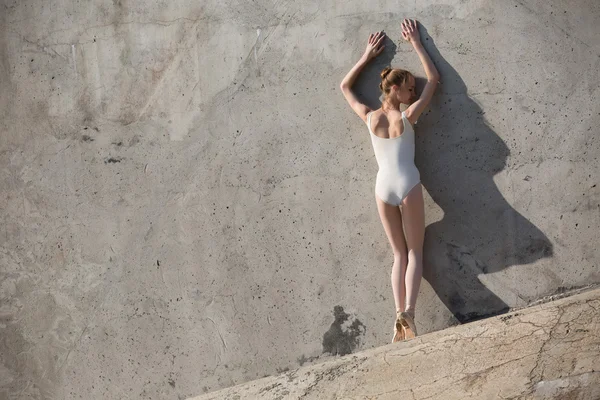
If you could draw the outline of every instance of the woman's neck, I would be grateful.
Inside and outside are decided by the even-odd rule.
[[[400,108],[400,102],[395,102],[389,99],[384,99],[383,103],[382,104],[382,110],[386,111],[387,110],[392,110],[390,109],[399,110]]]

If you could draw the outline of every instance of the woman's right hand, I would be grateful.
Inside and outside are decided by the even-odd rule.
[[[417,20],[404,19],[401,25],[402,27],[402,36],[405,40],[410,42],[414,45],[415,44],[420,43],[420,37],[418,29]]]

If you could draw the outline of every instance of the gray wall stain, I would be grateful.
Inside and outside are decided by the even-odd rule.
[[[334,321],[327,332],[323,336],[323,352],[342,356],[351,353],[358,348],[362,337],[364,337],[367,328],[357,318],[353,318],[350,314],[345,313],[342,306],[335,306],[333,311]]]

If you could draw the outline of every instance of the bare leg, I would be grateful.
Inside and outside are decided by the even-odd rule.
[[[391,281],[396,309],[396,311],[404,311],[406,294],[404,278],[406,271],[408,260],[407,249],[402,226],[402,215],[398,206],[393,206],[385,203],[376,195],[377,205],[381,221],[393,251],[394,259],[391,275]]]
[[[405,311],[409,313],[414,319],[416,303],[423,271],[423,249],[425,228],[424,221],[424,203],[421,183],[414,187],[402,202],[402,211],[408,256],[408,263],[405,277],[407,302]]]

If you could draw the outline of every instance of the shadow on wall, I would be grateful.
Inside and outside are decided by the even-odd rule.
[[[553,246],[546,236],[507,202],[493,180],[493,176],[504,169],[510,152],[506,144],[484,121],[484,112],[467,94],[466,85],[453,67],[442,57],[425,28],[421,26],[422,41],[441,75],[441,82],[430,105],[431,112],[423,115],[415,128],[417,135],[416,164],[420,171],[422,184],[444,213],[443,219],[426,227],[424,257],[424,276],[457,320],[463,323],[506,312],[510,307],[478,279],[479,275],[497,272],[509,266],[527,264],[553,255]],[[357,94],[372,108],[380,107],[378,86],[380,81],[379,72],[391,61],[395,48],[386,37],[385,57],[369,67],[357,85]],[[518,296],[519,288],[515,285],[501,289],[511,291]]]

